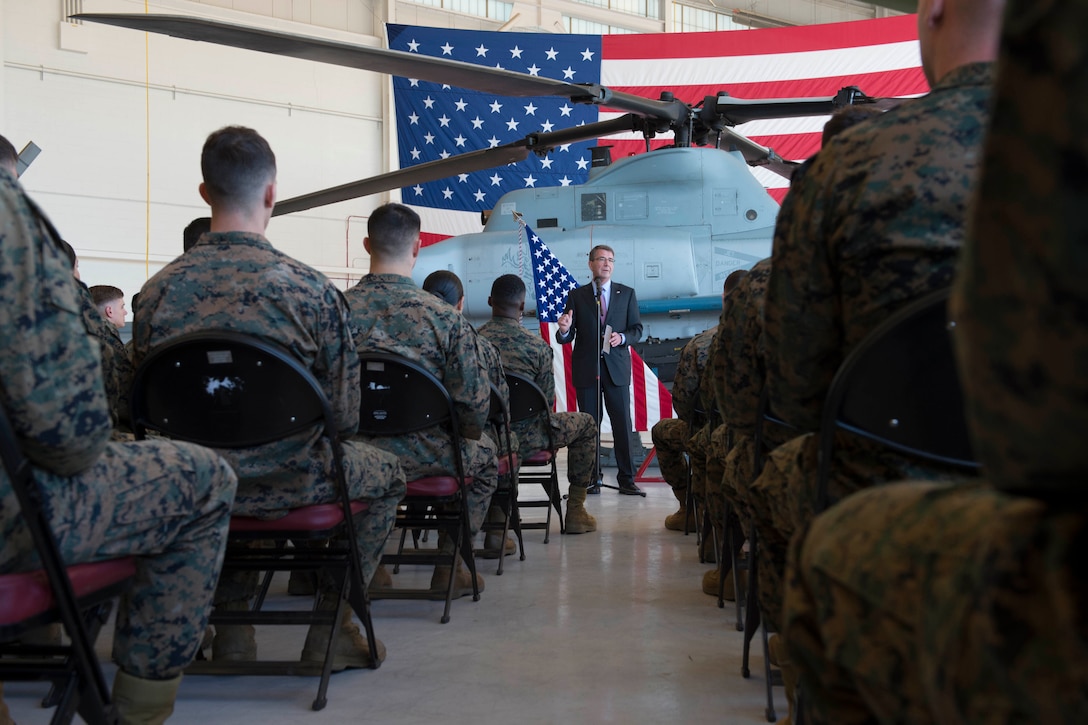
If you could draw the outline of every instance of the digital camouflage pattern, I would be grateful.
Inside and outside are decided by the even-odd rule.
[[[509,389],[506,379],[500,352],[483,336],[473,329],[479,357],[486,371],[489,382],[494,386],[508,411],[510,400]],[[488,429],[488,434],[496,446],[500,456],[510,452],[507,448],[506,433],[497,426],[492,424]],[[511,429],[510,438],[511,451],[518,451],[518,437]]]
[[[357,350],[394,353],[417,362],[443,382],[454,403],[463,439],[462,458],[466,474],[474,478],[467,491],[466,500],[472,537],[478,533],[497,485],[496,444],[484,432],[490,407],[490,385],[476,345],[476,334],[465,318],[453,307],[418,287],[411,278],[393,274],[368,274],[345,293],[351,312],[351,327]],[[433,428],[399,437],[358,438],[397,455],[409,480],[439,473],[453,473],[454,465],[449,438],[443,431]]]
[[[976,183],[991,95],[992,63],[973,63],[951,70],[928,94],[836,135],[820,152],[799,183],[791,187],[776,227],[764,312],[764,338],[769,410],[800,431],[818,431],[824,398],[838,366],[856,344],[900,306],[950,283],[967,225],[967,204]],[[759,588],[764,615],[773,626],[780,626],[782,587],[788,541],[814,507],[818,441],[814,435],[795,438],[774,451],[748,493],[760,538]],[[861,487],[907,478],[938,479],[947,475],[942,468],[922,466],[845,433],[837,436],[828,500],[835,501]]]
[[[137,367],[155,346],[186,333],[204,330],[227,330],[245,333],[276,343],[291,352],[314,376],[329,400],[340,435],[347,437],[357,431],[360,402],[360,374],[358,358],[350,332],[348,307],[341,293],[324,275],[274,248],[263,236],[247,232],[205,233],[189,251],[172,261],[146,283],[137,298],[134,313],[133,354]],[[284,440],[252,448],[220,450],[240,478],[234,513],[272,519],[282,516],[291,508],[337,500],[332,447],[318,426]],[[395,519],[396,507],[405,492],[404,475],[394,455],[357,441],[343,442],[343,468],[351,496],[369,503],[368,511],[357,519],[357,534],[364,575],[369,581]],[[219,601],[248,597],[254,577],[233,573],[224,579]]]
[[[84,324],[89,333],[99,342],[103,369],[103,379],[114,430],[113,439],[131,440],[130,417],[130,392],[135,372],[130,353],[122,341],[115,325],[104,317],[95,305],[87,287],[80,282],[77,285]]]
[[[502,317],[494,317],[480,328],[479,332],[499,350],[504,368],[532,379],[554,406],[555,395],[552,350],[544,340],[526,329],[513,319]],[[596,454],[597,434],[594,420],[588,413],[576,412],[549,413],[550,441],[557,448],[568,448],[567,471],[569,484],[586,488],[592,481]],[[549,431],[541,417],[516,423],[514,429],[519,441],[519,455],[524,459],[549,447]]]
[[[651,434],[662,476],[671,487],[676,498],[683,503],[686,499],[686,490],[688,486],[688,464],[684,457],[685,452],[691,455],[692,481],[699,477],[700,483],[696,487],[702,501],[705,494],[706,461],[704,453],[696,458],[691,446],[692,436],[707,423],[709,409],[700,394],[700,382],[717,329],[713,327],[703,331],[687,342],[681,350],[671,390],[673,405],[678,417],[662,419],[653,426]]]
[[[930,92],[838,134],[822,149],[802,179],[790,188],[776,225],[764,313],[764,339],[770,411],[802,431],[818,431],[823,402],[835,372],[850,350],[893,311],[930,291],[950,285],[965,230],[967,205],[975,185],[991,95],[992,63],[967,64],[948,73]]]
[[[6,342],[0,349],[0,402],[10,418],[21,448],[32,464],[47,516],[65,561],[72,563],[133,555],[137,556],[137,586],[120,601],[112,654],[122,670],[136,677],[166,679],[178,674],[193,659],[206,625],[208,608],[221,567],[236,479],[226,462],[210,450],[193,445],[166,442],[110,443],[110,411],[102,379],[100,349],[83,324],[78,286],[66,257],[28,202],[15,178],[0,168],[0,334]],[[40,565],[6,472],[0,472],[0,572],[23,571]]]
[[[1088,515],[1084,496],[1088,457],[1082,438],[1088,419],[1088,286],[1088,252],[1083,217],[1088,147],[1083,131],[1088,117],[1088,7],[1077,2],[1011,0],[1006,14],[991,133],[985,147],[984,172],[951,306],[970,427],[986,482],[952,487],[910,482],[858,493],[816,518],[806,536],[794,540],[787,591],[785,633],[814,723],[1088,723],[1088,578],[1083,553],[1088,545]]]

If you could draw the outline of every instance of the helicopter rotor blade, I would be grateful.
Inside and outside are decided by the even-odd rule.
[[[546,133],[533,133],[520,140],[502,146],[470,152],[409,167],[358,181],[280,201],[274,207],[273,216],[278,216],[387,191],[391,189],[434,181],[458,174],[475,172],[522,161],[532,152],[540,154],[561,145],[639,129],[644,125],[641,119],[631,113],[609,120]]]
[[[800,164],[783,159],[772,149],[765,147],[730,129],[722,129],[722,137],[719,142],[719,147],[728,150],[736,150],[740,152],[749,166],[759,166],[778,174],[788,179],[792,176],[793,171]]]
[[[675,100],[661,101],[612,90],[598,84],[579,84],[418,54],[340,42],[186,16],[134,14],[82,13],[70,16],[75,19],[279,55],[413,78],[512,97],[566,96],[574,103],[602,105],[674,123],[682,122],[691,111],[686,105]]]

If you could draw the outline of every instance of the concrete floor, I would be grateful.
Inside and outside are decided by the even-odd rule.
[[[449,624],[439,624],[442,602],[383,600],[372,604],[376,633],[388,647],[388,658],[378,670],[353,670],[332,675],[326,708],[318,713],[309,710],[317,688],[316,678],[190,676],[183,682],[172,723],[219,723],[273,725],[280,723],[548,723],[765,723],[762,651],[753,647],[751,680],[740,677],[742,634],[734,629],[732,605],[723,610],[700,587],[702,573],[711,566],[699,563],[694,536],[666,530],[662,520],[677,507],[667,483],[642,483],[647,498],[623,496],[609,489],[589,498],[588,509],[598,519],[597,533],[561,537],[554,522],[550,544],[543,544],[543,531],[526,532],[526,561],[508,556],[503,576],[495,576],[495,560],[477,560],[487,585],[479,603],[467,598],[454,601]],[[18,725],[47,724],[51,713],[36,706],[46,689],[39,684],[8,683],[4,691]],[[259,649],[264,656],[298,656],[305,634],[301,628],[258,629]],[[394,581],[427,584],[431,572],[405,567]],[[99,654],[109,656],[109,630],[98,639]],[[779,717],[786,716],[783,690],[774,690]],[[286,577],[273,584],[273,599],[285,596]],[[615,469],[606,469],[606,482],[614,483]],[[527,519],[541,515],[542,508],[526,512]],[[106,664],[107,678],[112,679],[114,668]]]

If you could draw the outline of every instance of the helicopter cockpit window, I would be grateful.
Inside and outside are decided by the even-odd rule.
[[[581,196],[581,219],[583,222],[604,221],[607,217],[606,193],[588,193]]]

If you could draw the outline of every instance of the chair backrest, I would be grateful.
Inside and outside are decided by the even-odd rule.
[[[71,646],[78,663],[83,664],[81,674],[88,687],[93,687],[95,692],[85,692],[87,698],[101,704],[109,702],[109,692],[100,668],[93,664],[97,662],[92,642],[82,622],[76,597],[57,544],[44,510],[39,489],[33,477],[33,469],[21,450],[6,410],[0,408],[0,457],[19,504],[21,511],[44,570],[62,622],[71,639]]]
[[[131,398],[132,426],[138,437],[143,437],[149,429],[170,437],[222,449],[251,447],[275,441],[319,425],[324,426],[333,438],[337,433],[330,405],[320,385],[313,376],[289,351],[275,344],[247,334],[230,331],[202,331],[178,336],[153,349],[136,371]]]
[[[463,480],[465,476],[461,453],[461,442],[458,419],[453,401],[444,385],[436,376],[416,362],[397,354],[381,352],[360,352],[362,375],[359,432],[369,436],[384,437],[403,435],[441,426],[450,437],[457,475]]]
[[[825,401],[820,436],[819,507],[825,507],[832,448],[836,430],[842,429],[898,452],[928,461],[965,469],[978,469],[978,464],[973,455],[965,417],[963,396],[951,339],[954,323],[947,316],[948,288],[929,294],[899,310],[866,336],[844,360],[834,378]]]
[[[521,374],[513,372],[506,372],[506,378],[510,392],[510,417],[512,422],[520,422],[549,412],[551,407],[543,392],[533,380]]]

